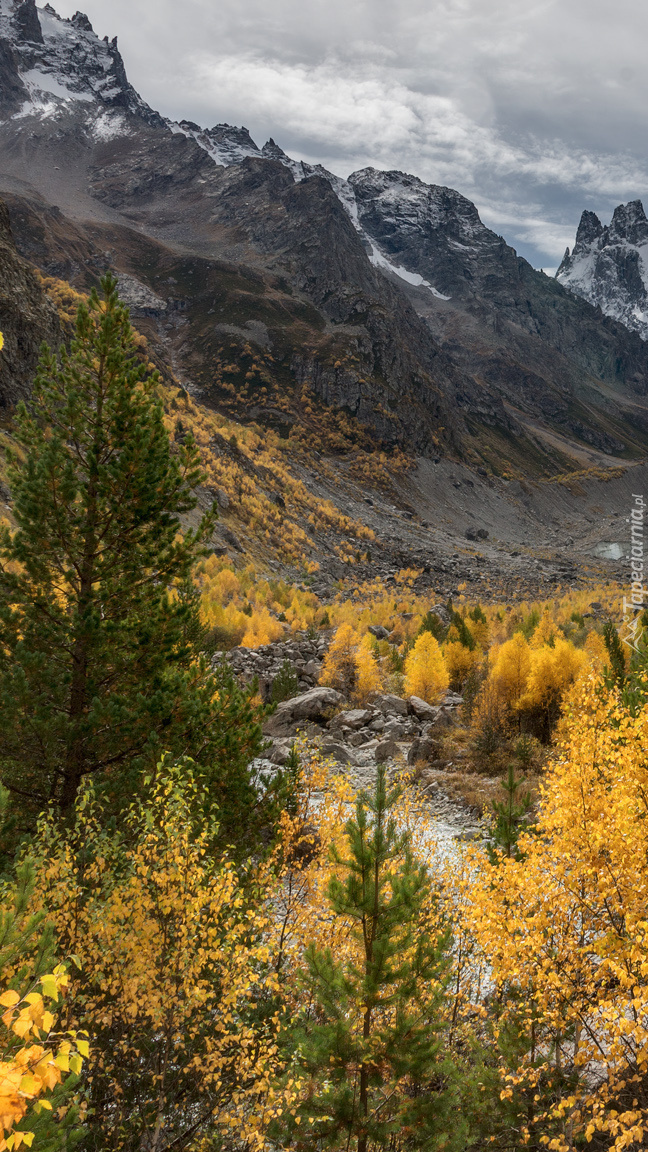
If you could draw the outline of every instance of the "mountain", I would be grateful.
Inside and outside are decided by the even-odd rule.
[[[536,271],[481,221],[476,206],[458,192],[403,173],[364,169],[343,180],[320,167],[293,160],[272,139],[260,148],[243,127],[167,121],[148,105],[128,82],[116,40],[99,39],[82,12],[67,20],[30,0],[0,0],[0,197],[7,204],[16,251],[0,250],[0,270],[11,290],[0,294],[0,328],[7,337],[2,361],[7,406],[26,393],[39,338],[60,339],[46,292],[29,304],[29,285],[39,287],[36,270],[85,292],[111,267],[153,358],[200,406],[261,431],[281,473],[287,462],[313,498],[336,506],[337,528],[317,529],[300,511],[294,529],[310,537],[313,563],[320,548],[328,574],[345,572],[350,521],[367,525],[375,536],[369,574],[385,556],[386,572],[413,561],[458,580],[460,571],[479,582],[484,574],[461,559],[470,532],[471,554],[501,569],[502,553],[475,532],[527,547],[582,535],[588,556],[599,540],[622,556],[614,513],[626,505],[648,452],[648,343],[559,282]],[[221,437],[213,442],[223,466],[239,468],[237,483],[266,483],[250,447],[245,459]],[[231,530],[246,550],[257,546],[232,511]],[[516,579],[530,589],[534,571],[514,560]]]
[[[572,253],[567,249],[556,275],[557,281],[582,298],[599,307],[605,315],[619,320],[648,341],[648,222],[641,201],[637,200],[616,207],[610,225],[604,226],[594,212],[588,211],[582,213]]]
[[[170,122],[151,109],[128,82],[116,40],[98,39],[82,12],[67,20],[29,0],[0,0],[0,184],[21,253],[44,271],[86,288],[111,264],[141,299],[148,293],[159,303],[148,309],[156,336],[182,377],[210,403],[242,418],[318,431],[301,396],[309,390],[330,414],[346,413],[389,451],[397,446],[425,457],[446,453],[496,471],[546,476],[582,462],[584,451],[637,459],[648,451],[648,420],[642,400],[648,385],[648,349],[640,338],[526,263],[482,222],[474,205],[459,193],[398,172],[358,171],[344,181],[320,167],[291,160],[272,139],[259,148],[246,129],[220,124],[208,130],[190,121]],[[266,384],[250,385],[250,356],[267,376]]]

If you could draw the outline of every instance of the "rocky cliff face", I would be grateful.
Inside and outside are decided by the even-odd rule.
[[[115,41],[99,40],[83,13],[62,21],[50,6],[37,8],[33,0],[0,0],[0,194],[7,196],[20,249],[43,268],[87,287],[110,264],[161,303],[148,310],[179,371],[199,386],[209,403],[238,403],[237,415],[263,419],[264,406],[249,389],[249,357],[261,357],[287,422],[302,419],[296,399],[306,385],[327,405],[354,416],[387,447],[397,444],[426,456],[448,451],[496,468],[507,460],[522,470],[563,470],[570,454],[590,445],[608,454],[637,455],[648,451],[648,424],[638,397],[648,389],[648,344],[556,281],[536,272],[482,223],[474,205],[455,190],[428,185],[406,174],[365,169],[343,181],[320,167],[291,160],[272,139],[260,149],[244,128],[166,122],[139,97],[127,80]],[[221,388],[221,364],[241,366]]]
[[[567,250],[556,275],[558,282],[580,297],[599,307],[605,315],[619,320],[632,331],[637,331],[643,340],[648,340],[648,222],[641,201],[637,200],[617,207],[609,226],[604,226],[594,212],[583,211],[572,252]]]
[[[46,296],[33,268],[18,255],[12,236],[6,206],[0,202],[0,329],[4,337],[4,346],[0,354],[0,411],[10,408],[19,400],[28,397],[32,376],[38,360],[41,342],[46,341],[50,346],[57,347],[63,338],[56,310]]]

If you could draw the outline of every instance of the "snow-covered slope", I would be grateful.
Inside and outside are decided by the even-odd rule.
[[[604,313],[624,323],[628,328],[637,332],[644,340],[648,340],[648,221],[640,200],[617,206],[610,225],[604,226],[594,212],[583,211],[572,252],[567,250],[556,275],[559,282],[576,294],[601,308]]]
[[[128,82],[116,40],[101,39],[95,34],[87,17],[78,11],[70,20],[61,19],[49,4],[38,10],[33,0],[0,0],[0,39],[4,42],[0,60],[0,117],[55,119],[75,109],[81,111],[94,128],[99,139],[108,139],[126,129],[124,114],[140,116],[150,123],[162,123],[161,117],[146,104]]]
[[[170,122],[151,109],[128,82],[116,40],[99,39],[86,15],[78,12],[70,19],[60,18],[49,3],[38,9],[34,0],[0,0],[0,119],[49,121],[50,132],[72,117],[76,131],[99,143],[138,133],[138,123],[193,139],[218,166],[231,167],[250,157],[281,162],[298,182],[316,175],[328,180],[362,239],[370,261],[385,274],[408,285],[428,289],[435,298],[446,301],[452,294],[437,283],[437,274],[449,278],[442,268],[453,249],[464,254],[478,248],[485,236],[491,236],[481,223],[474,205],[451,189],[434,187],[400,172],[383,173],[367,168],[345,180],[321,167],[292,159],[271,139],[260,149],[246,129],[219,123],[208,130],[190,121]],[[421,244],[425,246],[425,258],[421,264]]]

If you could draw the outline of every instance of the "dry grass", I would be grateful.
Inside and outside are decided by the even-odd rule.
[[[501,783],[503,777],[497,776],[488,777],[471,771],[460,771],[423,768],[419,778],[422,786],[432,783],[438,784],[451,800],[465,804],[479,816],[492,812],[492,802],[504,800],[504,793]],[[527,773],[525,777],[525,783],[534,803],[538,800],[538,785],[541,777],[535,773]]]

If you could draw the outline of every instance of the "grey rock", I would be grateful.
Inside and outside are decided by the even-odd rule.
[[[398,755],[400,750],[395,740],[391,739],[386,739],[379,742],[375,749],[374,757],[377,763],[383,763],[390,759],[392,759]]]
[[[372,718],[372,712],[365,709],[353,709],[339,713],[330,723],[329,727],[345,727],[355,731],[367,724]]]
[[[463,705],[463,697],[455,693],[449,693],[443,698],[442,705],[446,707],[457,707]]]
[[[409,764],[413,764],[419,761],[433,762],[439,755],[441,749],[441,745],[439,741],[426,737],[422,737],[414,740],[408,752],[407,759]]]
[[[289,700],[280,703],[275,712],[266,722],[263,729],[267,735],[284,736],[293,734],[297,726],[304,727],[304,722],[313,723],[327,720],[332,710],[342,702],[343,697],[333,689],[325,687],[315,687]]]
[[[386,715],[390,714],[407,715],[408,711],[408,704],[401,698],[391,694],[371,693],[368,698],[369,703]]]
[[[342,695],[332,688],[322,686],[311,689],[306,693],[278,706],[288,708],[294,720],[310,720],[315,721],[327,719],[334,708],[339,706],[343,701]]]
[[[216,497],[218,505],[221,509],[226,510],[230,507],[230,500],[229,496],[225,490],[220,487],[217,491]]]
[[[274,739],[268,757],[273,764],[280,766],[285,765],[288,761],[293,743],[293,739]]]
[[[364,728],[358,731],[350,733],[348,737],[348,743],[353,747],[358,747],[366,744],[371,741],[374,735],[369,729]]]
[[[329,740],[324,742],[321,749],[323,755],[328,758],[342,764],[352,765],[356,762],[353,754],[349,748],[338,742]]]
[[[403,720],[391,719],[386,724],[383,733],[384,739],[402,740],[412,735],[412,727],[409,721]]]
[[[244,549],[235,533],[225,525],[219,524],[216,531],[225,545],[228,545],[235,550],[243,553]],[[213,546],[213,551],[218,554],[218,547],[223,548],[223,544],[219,543],[217,538]]]
[[[378,625],[370,625],[368,628],[369,633],[370,633],[375,637],[380,640],[387,639],[389,635],[389,631],[385,627]]]
[[[411,712],[420,720],[435,720],[438,714],[439,708],[433,706],[416,696],[409,696],[408,702]]]

